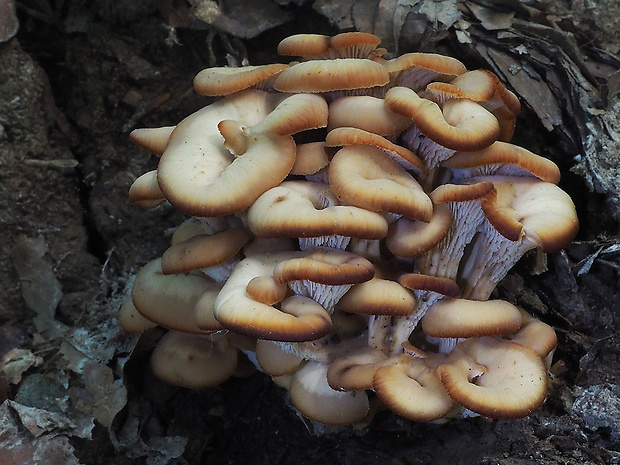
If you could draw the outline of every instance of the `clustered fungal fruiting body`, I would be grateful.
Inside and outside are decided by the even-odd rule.
[[[496,285],[528,249],[554,252],[568,244],[578,230],[575,208],[567,194],[557,187],[560,172],[554,163],[509,142],[520,107],[517,98],[488,70],[469,71],[455,58],[414,52],[388,61],[377,37],[363,33],[346,33],[335,36],[295,35],[281,42],[278,53],[301,57],[301,62],[253,67],[207,69],[196,75],[195,88],[200,94],[225,96],[172,127],[134,130],[131,140],[161,157],[157,170],[137,178],[130,191],[131,202],[150,209],[165,200],[190,217],[173,235],[171,247],[137,274],[131,299],[121,307],[120,322],[127,331],[138,331],[158,325],[170,329],[152,353],[153,372],[168,383],[199,389],[221,383],[235,372],[240,350],[287,392],[300,414],[321,423],[337,425],[361,422],[369,413],[370,397],[410,420],[429,421],[477,414],[499,419],[524,416],[538,409],[546,396],[548,363],[557,341],[553,329],[508,302],[489,299]]]

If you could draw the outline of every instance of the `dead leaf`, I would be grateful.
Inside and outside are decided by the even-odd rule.
[[[17,384],[21,381],[23,373],[32,367],[40,366],[43,362],[43,358],[34,354],[30,350],[24,349],[14,348],[4,355],[0,363],[0,371],[5,374],[9,384]]]

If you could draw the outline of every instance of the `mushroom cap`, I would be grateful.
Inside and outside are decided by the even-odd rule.
[[[297,34],[283,39],[278,46],[278,54],[290,56],[298,56],[306,58],[316,58],[329,56],[335,58],[365,58],[375,50],[380,41],[378,37],[372,34],[360,32],[348,32],[335,35],[333,37],[317,34]]]
[[[224,280],[217,282],[212,282],[196,301],[194,307],[194,321],[196,326],[201,329],[207,331],[220,331],[224,328],[215,317],[215,301],[224,284]]]
[[[307,280],[317,283],[335,285],[356,284],[370,280],[374,275],[374,265],[366,259],[355,254],[342,250],[321,247],[308,251],[302,257],[289,259],[281,262],[274,268],[273,276],[277,283],[285,283],[298,280]]]
[[[209,289],[212,282],[203,275],[193,274],[183,274],[167,275],[162,272],[161,259],[155,259],[144,266],[139,272],[133,284],[132,297],[133,302],[138,311],[146,318],[163,327],[183,332],[204,334],[203,330],[197,326],[194,320],[194,308],[197,301],[203,293]]]
[[[452,98],[465,99],[469,99],[477,102],[490,100],[495,93],[495,80],[487,73],[481,70],[473,70],[461,74],[448,83],[444,82],[431,82],[425,87],[428,94],[432,95],[432,100],[439,103],[444,102]]]
[[[371,389],[373,388],[373,376],[378,367],[382,365],[388,358],[381,350],[366,346],[346,353],[340,356],[329,365],[327,372],[327,382],[332,389],[339,391],[357,391]]]
[[[314,421],[328,425],[345,425],[358,422],[364,418],[369,410],[368,396],[365,391],[344,392],[333,390],[328,384],[326,375],[328,366],[317,362],[312,361],[307,363],[293,375],[289,391],[292,403],[302,415]]]
[[[391,60],[385,61],[385,66],[391,78],[391,81],[397,85],[404,86],[417,90],[422,90],[430,81],[449,81],[453,79],[457,76],[466,72],[466,68],[460,61],[450,57],[438,54],[413,52],[405,54]]]
[[[176,243],[164,252],[161,265],[164,274],[177,274],[218,265],[235,257],[252,236],[246,228],[233,228],[212,235],[206,234],[196,235],[185,241]]]
[[[324,55],[329,49],[331,40],[330,36],[319,34],[295,34],[284,39],[280,42],[277,48],[278,55],[289,56],[314,57]]]
[[[134,304],[131,298],[129,298],[124,301],[119,310],[118,315],[119,324],[124,331],[130,333],[140,333],[143,331],[154,328],[157,324],[140,314]]]
[[[547,371],[540,356],[527,347],[489,337],[471,338],[458,344],[454,350],[449,354],[447,362],[437,367],[437,372],[444,387],[448,393],[455,401],[474,412],[492,418],[518,418],[532,413],[542,405],[547,391]]]
[[[307,175],[314,174],[329,164],[329,158],[325,149],[326,145],[325,142],[310,142],[312,143],[297,144],[297,153],[294,165],[291,170],[290,174],[295,175]]]
[[[285,64],[271,64],[267,65],[236,67],[216,67],[204,69],[197,74],[194,79],[194,87],[197,93],[208,96],[218,96],[231,94],[246,89],[255,85],[278,74],[289,66]]]
[[[281,92],[317,93],[341,90],[349,90],[382,86],[388,83],[389,77],[384,67],[380,64],[370,60],[353,58],[340,58],[333,60],[315,60],[294,64],[279,74],[274,83],[274,88]]]
[[[380,149],[401,166],[408,170],[413,170],[420,174],[425,173],[426,167],[423,161],[413,152],[401,146],[395,144],[380,135],[360,129],[351,127],[341,127],[331,130],[328,134],[325,143],[329,147],[342,146],[348,146],[358,144],[372,146]]]
[[[281,301],[285,298],[288,291],[288,286],[284,283],[276,282],[273,276],[256,276],[249,281],[246,287],[246,292],[251,299],[269,305],[273,305]]]
[[[476,152],[458,152],[441,164],[446,167],[459,170],[457,177],[463,177],[463,171],[472,172],[467,177],[486,175],[493,175],[534,176],[544,181],[556,184],[560,181],[560,171],[556,164],[550,160],[535,154],[524,148],[506,142],[496,141],[490,146]]]
[[[436,204],[452,202],[464,202],[479,199],[481,199],[488,194],[493,191],[494,187],[492,181],[482,181],[470,184],[443,184],[434,189],[429,195],[432,201]]]
[[[410,118],[399,115],[389,110],[385,104],[384,99],[371,96],[345,96],[332,101],[329,105],[328,130],[332,131],[336,128],[343,127],[353,127],[367,131],[382,136],[392,135],[401,132],[410,127],[412,123]]]
[[[552,327],[528,314],[525,310],[520,309],[523,321],[521,328],[513,334],[505,336],[512,342],[528,347],[535,351],[541,358],[545,359],[556,347],[558,342],[556,334]]]
[[[299,257],[300,252],[279,252],[253,255],[242,260],[235,268],[217,297],[215,304],[215,317],[225,327],[238,333],[257,338],[295,342],[313,340],[325,336],[331,329],[332,325],[330,317],[323,307],[310,299],[299,296],[286,297],[280,304],[280,309],[254,300],[248,295],[246,288],[251,280],[259,276],[271,276],[276,265],[284,260]]]
[[[337,196],[349,204],[372,211],[384,211],[401,215],[427,222],[431,219],[433,209],[432,202],[418,182],[401,166],[376,147],[365,145],[351,145],[340,149],[333,158],[328,169],[330,187]]]
[[[158,341],[151,357],[151,366],[155,375],[163,381],[173,385],[194,389],[201,389],[216,386],[227,380],[234,372],[237,366],[238,350],[227,343],[225,335],[217,334],[207,336],[183,333],[175,331],[170,331]]]
[[[157,170],[152,170],[138,177],[132,184],[129,190],[129,199],[131,203],[146,209],[150,209],[155,207],[162,203],[165,199],[165,197],[159,186],[157,179]]]
[[[258,363],[262,370],[270,376],[282,376],[293,372],[299,367],[303,360],[302,358],[292,353],[285,351],[280,344],[274,341],[264,340],[259,339],[256,342],[255,352]]]
[[[411,89],[403,87],[394,87],[387,92],[385,102],[388,109],[398,114],[412,118],[419,131],[427,137],[438,144],[449,149],[459,151],[468,151],[479,150],[490,145],[499,138],[500,130],[499,123],[493,114],[477,103],[466,99],[453,99],[448,101],[441,107],[434,102],[420,97]]]
[[[303,181],[286,181],[266,192],[257,199],[248,211],[248,224],[252,232],[258,237],[315,237],[329,235],[338,235],[371,239],[382,239],[387,233],[387,222],[380,214],[353,206],[337,205],[323,208],[325,196],[333,195],[326,184]],[[330,202],[335,203],[336,199],[332,197]]]
[[[416,298],[411,292],[395,281],[376,277],[366,282],[354,285],[340,300],[337,307],[346,312],[351,313],[370,315],[379,315],[406,316],[412,313],[416,307]]]
[[[497,194],[489,193],[481,204],[486,217],[501,234],[510,240],[517,240],[523,233],[527,239],[547,253],[553,253],[566,246],[575,236],[579,226],[575,208],[570,196],[554,184],[541,181],[535,178],[504,177],[498,176],[480,179],[493,180]]]
[[[428,291],[439,293],[447,297],[456,298],[460,295],[460,290],[457,284],[452,279],[427,275],[418,273],[407,273],[400,276],[398,279],[399,284],[408,289]]]
[[[434,370],[426,365],[423,359],[405,354],[397,355],[395,363],[385,364],[377,369],[374,375],[373,385],[378,397],[393,411],[403,417],[416,421],[426,422],[436,420],[445,416],[454,408],[455,403],[446,392]]]
[[[130,133],[129,138],[132,142],[156,155],[160,155],[164,152],[171,134],[175,127],[176,126],[166,126],[168,127],[150,128],[141,128],[135,129]]]
[[[425,222],[402,217],[390,224],[386,240],[386,244],[389,250],[395,255],[400,257],[413,258],[420,256],[433,248],[446,236],[452,224],[452,215],[450,207],[445,203],[439,203],[434,205],[434,210],[429,222]]]
[[[195,113],[181,122],[172,133],[167,148],[160,160],[158,171],[159,185],[169,201],[185,214],[196,216],[221,216],[231,214],[247,208],[265,191],[281,182],[288,174],[294,163],[296,151],[292,137],[288,135],[277,135],[285,128],[303,129],[302,121],[313,126],[323,118],[326,125],[327,108],[324,100],[319,96],[289,97],[283,100],[283,96],[255,90],[246,90],[227,97]],[[234,157],[224,145],[218,127],[223,120],[240,121],[249,127],[235,134],[248,139],[236,142],[235,146],[242,146],[247,142],[247,150],[242,156]],[[259,126],[252,132],[252,126]],[[273,132],[260,132],[269,129]]]
[[[501,300],[477,301],[465,299],[453,299],[445,298],[432,305],[422,319],[422,328],[425,334],[432,337],[451,338],[462,338],[501,335],[505,335],[516,332],[522,325],[522,317],[518,308],[508,302]]]

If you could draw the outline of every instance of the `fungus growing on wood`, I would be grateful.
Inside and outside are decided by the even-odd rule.
[[[567,245],[577,231],[577,220],[573,203],[557,185],[560,170],[551,161],[509,143],[520,104],[491,71],[467,71],[460,61],[434,54],[413,53],[385,61],[377,36],[364,33],[345,33],[332,37],[309,34],[293,36],[281,42],[278,53],[302,58],[299,63],[203,70],[194,81],[198,93],[225,96],[173,126],[132,131],[130,140],[160,157],[158,168],[136,179],[130,191],[130,201],[149,208],[164,200],[191,218],[178,228],[164,257],[148,263],[135,280],[132,299],[123,305],[118,319],[126,330],[138,332],[159,325],[169,332],[158,342],[152,360],[154,374],[168,382],[196,389],[221,383],[234,372],[239,348],[279,385],[288,390],[293,406],[306,418],[333,426],[362,422],[370,411],[369,390],[392,411],[414,421],[445,420],[474,413],[495,418],[511,418],[529,414],[544,402],[550,358],[558,341],[552,328],[505,301],[488,299],[496,285],[527,249],[536,248],[551,253]]]

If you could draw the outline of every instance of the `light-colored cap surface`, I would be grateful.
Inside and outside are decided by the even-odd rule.
[[[489,337],[483,338],[471,338],[457,345],[448,357],[447,363],[440,365],[437,370],[442,383],[447,392],[455,401],[474,412],[492,418],[518,418],[532,413],[542,405],[547,392],[547,371],[540,356],[527,347]]]
[[[493,195],[489,194],[481,204],[486,217],[500,233],[510,240],[516,240],[520,237],[521,231],[518,226],[522,226],[522,233],[545,253],[555,252],[569,244],[576,234],[578,229],[578,222],[575,207],[569,195],[554,184],[541,181],[535,178],[501,177],[486,177],[494,183],[497,194]]]
[[[384,99],[371,96],[345,96],[332,101],[329,105],[328,128],[330,131],[336,128],[343,127],[352,127],[360,129],[383,136],[392,135],[403,131],[413,123],[410,118],[397,114],[391,111],[386,107]]]
[[[387,222],[381,215],[355,206],[339,205],[324,207],[323,199],[327,196],[332,196],[331,201],[336,201],[326,184],[301,181],[287,181],[271,189],[257,199],[249,210],[248,215],[248,224],[252,232],[259,237],[315,237],[329,235],[338,235],[371,239],[381,239],[387,234]]]
[[[237,255],[241,249],[250,239],[251,235],[246,228],[233,228],[212,235],[206,234],[196,235],[185,241],[176,243],[164,252],[162,259],[162,269],[165,274],[177,274],[218,265],[231,259]]]
[[[155,375],[163,381],[173,385],[194,389],[201,389],[216,386],[227,380],[234,372],[237,366],[238,354],[237,349],[229,345],[224,335],[210,335],[206,336],[170,331],[159,340],[151,357],[151,366]]]
[[[389,80],[388,73],[382,65],[371,60],[351,58],[343,58],[332,60],[313,60],[295,64],[285,70],[276,78],[274,86],[278,91],[285,92],[316,93],[367,88],[386,85]]]
[[[521,326],[522,322],[521,314],[518,308],[508,302],[501,300],[477,301],[465,299],[453,299],[445,298],[432,305],[421,320],[424,333],[428,336],[446,338],[462,338],[501,335],[505,335],[516,332]]]
[[[176,126],[167,126],[169,127],[151,128],[141,128],[135,129],[130,133],[129,138],[132,142],[156,155],[160,155],[164,152],[171,134],[175,127]]]
[[[327,108],[324,100],[317,96],[301,96],[289,97],[253,90],[246,90],[227,97],[195,113],[181,122],[172,133],[167,149],[161,158],[158,170],[159,185],[169,201],[185,214],[196,216],[220,216],[234,213],[249,207],[256,198],[270,188],[277,185],[287,176],[295,161],[296,147],[290,135],[279,135],[287,129],[302,130],[306,122],[312,126],[323,117],[326,125]],[[218,127],[223,120],[240,122],[243,126],[234,134],[241,139],[224,143]],[[226,147],[244,147],[243,156],[235,156]],[[308,97],[315,105],[309,105]],[[226,136],[234,137],[227,132]]]
[[[386,354],[375,348],[366,346],[343,354],[330,364],[327,373],[327,379],[328,383],[332,389],[340,391],[355,391],[372,389],[374,373],[388,358]]]
[[[447,234],[452,224],[452,215],[450,207],[445,203],[439,203],[434,205],[433,215],[428,223],[403,217],[390,224],[386,240],[386,244],[389,250],[395,255],[400,257],[413,258],[417,257],[428,251],[437,245]]]
[[[431,219],[433,208],[431,200],[417,181],[401,166],[385,154],[382,150],[370,145],[350,145],[339,150],[333,158],[328,169],[330,186],[335,194],[346,203],[372,211],[384,211],[427,222]]]
[[[129,190],[129,199],[131,203],[146,209],[154,208],[160,204],[165,200],[165,196],[159,187],[157,180],[157,170],[152,170],[138,177],[132,184]]]
[[[338,308],[350,313],[370,315],[381,315],[404,316],[411,314],[416,309],[416,298],[411,292],[395,281],[375,277],[370,281],[353,286],[341,299],[338,304]]]
[[[288,67],[288,65],[282,64],[268,64],[270,65],[249,66],[233,68],[229,67],[216,67],[204,69],[195,76],[194,81],[194,88],[198,94],[210,96],[217,96],[226,95],[246,89],[255,85],[278,74]]]
[[[163,273],[161,266],[161,259],[155,259],[144,266],[138,274],[134,282],[132,296],[134,305],[143,316],[161,326],[179,331],[197,333],[205,333],[202,329],[196,326],[194,318],[194,306],[201,295],[210,288],[211,281],[204,276],[196,274],[181,274],[167,275]]]
[[[362,420],[369,410],[368,398],[366,392],[362,391],[344,392],[333,390],[327,382],[327,365],[312,361],[310,361],[294,374],[289,391],[292,403],[301,414],[314,421],[329,425],[345,425],[354,423]]]
[[[399,415],[412,420],[424,422],[438,419],[449,413],[456,406],[454,402],[446,392],[434,370],[426,365],[423,359],[414,357],[407,354],[403,354],[395,358],[397,362],[383,365],[375,372],[373,381],[374,389],[380,399],[393,411]]]
[[[279,304],[279,308],[253,300],[245,290],[252,279],[261,276],[271,276],[276,265],[283,261],[300,256],[300,252],[279,252],[268,254],[258,254],[244,259],[236,267],[217,297],[215,305],[215,317],[225,327],[242,334],[259,338],[292,342],[314,340],[326,335],[332,327],[331,319],[323,307],[310,299],[299,296],[288,297]]]
[[[464,151],[479,150],[490,145],[499,138],[500,131],[499,124],[495,116],[479,104],[470,100],[454,99],[448,101],[441,107],[434,102],[420,97],[411,89],[403,87],[395,87],[388,91],[385,101],[388,109],[398,114],[412,118],[419,131],[434,142],[451,150]]]

